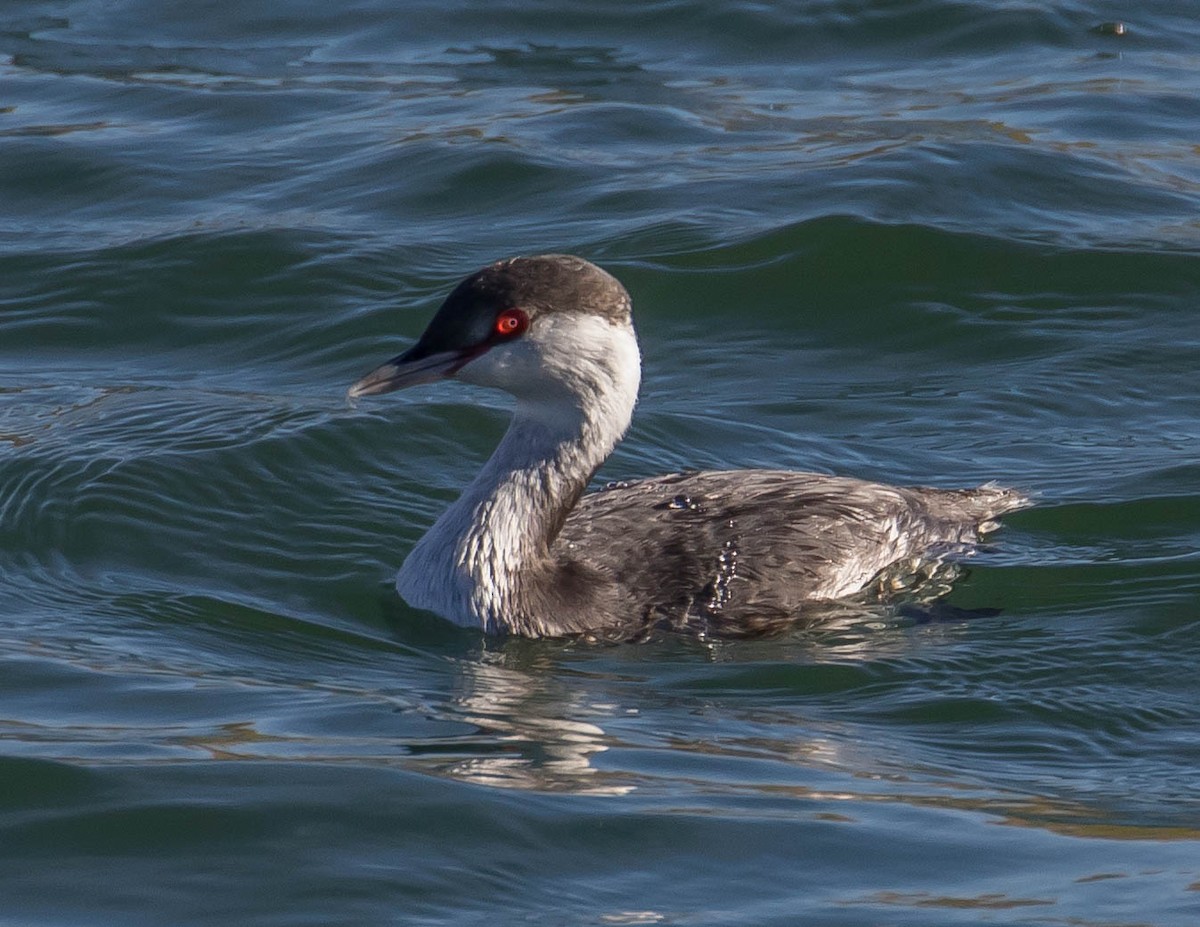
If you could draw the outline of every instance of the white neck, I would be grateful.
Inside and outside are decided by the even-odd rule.
[[[488,385],[501,385],[518,395],[510,428],[477,476],[413,549],[397,576],[397,589],[410,605],[432,611],[458,624],[494,632],[508,630],[536,633],[542,621],[564,616],[536,614],[536,603],[546,600],[535,587],[539,578],[550,579],[551,547],[566,518],[596,470],[620,440],[630,422],[640,378],[640,364],[632,326],[617,326],[605,320],[574,316],[568,326],[548,327],[522,351],[533,354],[532,374],[519,352],[466,366],[459,378]],[[514,367],[520,374],[519,392],[510,381]]]

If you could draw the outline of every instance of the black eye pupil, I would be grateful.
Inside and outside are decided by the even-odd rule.
[[[504,313],[497,317],[495,328],[497,333],[503,335],[515,334],[523,328],[524,318],[520,313],[513,311]]]

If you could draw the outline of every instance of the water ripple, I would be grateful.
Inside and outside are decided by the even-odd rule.
[[[58,924],[133,917],[163,923],[395,922],[519,922],[727,924],[973,922],[1192,924],[1196,885],[1198,495],[1196,374],[1200,177],[1195,162],[1196,24],[1182,5],[1143,3],[1121,31],[1103,22],[1134,13],[1077,2],[983,4],[969,0],[783,3],[405,4],[210,3],[186,7],[132,0],[89,5],[30,0],[0,24],[0,722],[0,895],[14,923]],[[647,373],[634,426],[600,481],[695,465],[790,467],[948,486],[999,478],[1035,492],[1039,506],[1013,516],[937,607],[848,603],[771,639],[744,641],[485,641],[404,607],[390,583],[407,550],[493,447],[505,424],[506,401],[461,387],[423,388],[354,409],[343,398],[353,379],[412,342],[442,296],[466,270],[505,254],[576,250],[609,266],[633,293]]]

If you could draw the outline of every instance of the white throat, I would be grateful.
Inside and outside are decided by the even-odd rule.
[[[565,313],[542,319],[522,340],[495,348],[461,369],[459,380],[504,389],[517,397],[513,418],[503,439],[477,476],[416,545],[397,575],[397,590],[410,605],[434,612],[455,623],[492,632],[511,630],[533,631],[539,619],[526,605],[539,568],[549,562],[555,536],[594,473],[629,427],[640,379],[640,358],[633,327],[590,315]]]

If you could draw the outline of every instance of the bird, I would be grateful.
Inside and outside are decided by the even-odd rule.
[[[780,625],[815,605],[855,596],[889,570],[903,572],[951,551],[972,549],[1002,514],[1030,504],[1023,492],[991,483],[965,490],[896,486],[849,477],[776,469],[692,470],[586,488],[630,426],[641,380],[641,360],[629,292],[613,275],[582,258],[564,253],[502,259],[470,274],[450,292],[414,345],[353,383],[348,397],[356,399],[449,378],[509,393],[516,401],[507,431],[477,475],[418,541],[396,575],[396,590],[409,605],[489,635],[537,637],[631,634],[650,626],[735,634]]]

